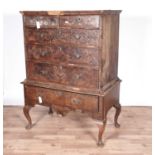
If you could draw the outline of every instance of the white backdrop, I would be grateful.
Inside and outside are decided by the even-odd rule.
[[[112,1],[104,2],[103,0],[87,1],[71,1],[63,0],[60,2],[57,1],[53,2],[46,0],[40,2],[39,4],[38,0],[37,3],[31,3],[28,8],[28,2],[24,1],[22,3],[18,4],[16,8],[10,6],[10,11],[4,8],[3,13],[3,67],[3,87],[4,105],[24,105],[23,96],[23,86],[19,83],[25,79],[25,67],[23,38],[22,21],[21,15],[19,13],[20,10],[86,10],[94,10],[115,9],[119,9],[123,10],[120,17],[120,33],[119,56],[119,77],[122,79],[120,95],[120,101],[122,105],[152,105],[153,103],[151,96],[154,93],[149,91],[153,80],[153,76],[149,74],[152,73],[150,65],[154,64],[151,54],[152,52],[151,44],[152,38],[152,27],[151,6],[146,8],[145,5],[149,6],[148,5],[148,0],[143,2],[138,0],[137,5],[139,1],[140,3],[138,10],[134,1],[134,5],[129,1],[117,1],[117,4]]]

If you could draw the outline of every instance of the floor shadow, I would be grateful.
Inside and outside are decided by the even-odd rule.
[[[115,132],[109,134],[108,136],[107,134],[104,140],[105,145],[107,141],[107,140],[112,139],[116,139],[119,135],[120,134],[119,131],[115,130],[117,131],[113,131]]]
[[[75,112],[74,113],[74,117],[70,117],[71,120],[76,121],[78,125],[80,128],[84,128],[91,125],[90,124],[90,122],[88,125],[87,120],[88,119],[92,119],[85,113],[77,112],[79,113]],[[92,132],[88,129],[89,130],[84,130],[83,133],[90,136],[93,140],[97,142],[97,133],[95,136],[93,132]]]
[[[30,117],[32,112],[35,113],[39,114],[38,115],[37,119],[35,121],[31,116],[33,127],[37,125],[37,123],[41,121],[48,113],[48,108],[46,112],[46,110],[37,112],[37,106],[35,110],[36,111],[30,110]],[[28,122],[23,113],[23,112],[22,108],[20,114],[18,110],[17,113],[12,117],[16,117],[17,121],[19,122],[24,126],[25,126],[29,123]]]

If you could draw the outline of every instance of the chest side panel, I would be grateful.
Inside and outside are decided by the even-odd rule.
[[[103,35],[101,41],[102,46],[101,55],[101,87],[102,87],[107,83],[115,79],[117,79],[118,65],[118,49],[119,31],[119,15],[104,15],[102,19],[102,29]]]

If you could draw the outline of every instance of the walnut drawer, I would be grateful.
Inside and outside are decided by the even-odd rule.
[[[71,43],[78,44],[84,44],[88,46],[98,46],[99,42],[99,35],[100,31],[98,30],[89,30],[77,29],[73,29],[75,30],[71,30],[71,35],[69,36],[71,36],[70,40],[71,38]]]
[[[42,82],[52,82],[67,85],[76,87],[91,88],[98,88],[98,69],[94,68],[78,67],[79,66],[69,65],[54,64],[35,62],[27,61],[27,68],[29,68],[29,70],[27,70],[27,76],[29,80],[32,80]]]
[[[59,29],[57,33],[57,36],[55,40],[59,42],[68,43],[69,43],[82,46],[90,46],[97,47],[99,43],[99,39],[100,31],[98,30],[92,30],[76,29]]]
[[[64,27],[79,28],[83,28],[88,29],[99,28],[99,16],[93,15],[95,16],[60,16],[60,27]]]
[[[59,24],[57,16],[24,16],[24,25],[26,26],[33,27],[37,27],[37,23],[39,24],[39,28],[50,28],[57,27]]]
[[[87,95],[83,94],[79,94],[68,92],[58,90],[54,90],[38,87],[29,86],[25,86],[25,94],[27,102],[28,103],[32,105],[38,104],[47,106],[56,105],[70,108],[71,109],[79,109],[83,111],[97,112],[98,106],[98,97],[96,96]]]
[[[98,65],[98,49],[94,48],[84,48],[67,46],[60,44],[62,45],[54,45],[54,44],[50,46],[42,45],[33,45],[31,44],[26,46],[27,54],[27,59],[32,60],[46,61],[57,62],[61,62],[75,64],[94,65]]]
[[[43,44],[47,44],[51,43],[57,34],[57,33],[56,29],[49,29],[51,30],[47,29],[43,29],[29,28],[25,28],[25,42],[28,43],[34,43]]]
[[[99,30],[92,30],[74,29],[49,29],[51,30],[43,29],[37,29],[25,28],[25,39],[26,43],[33,43],[38,44],[36,43],[43,44],[48,44],[53,42],[64,43],[69,43],[84,46],[98,46],[99,42]]]

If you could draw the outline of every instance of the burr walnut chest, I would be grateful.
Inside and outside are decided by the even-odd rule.
[[[72,110],[80,110],[83,112],[87,112],[92,118],[102,120],[104,124],[99,128],[98,139],[98,145],[102,145],[102,135],[104,131],[107,118],[107,114],[110,108],[112,107],[116,108],[116,113],[114,119],[114,123],[117,128],[119,125],[117,119],[121,109],[119,102],[119,93],[120,81],[117,75],[118,65],[119,18],[120,10],[105,10],[101,11],[22,11],[23,20],[25,55],[26,71],[26,78],[24,82],[24,89],[25,105],[23,110],[28,122],[27,128],[32,128],[32,122],[28,111],[37,104],[49,107],[49,112],[51,113],[55,111],[63,115]]]

